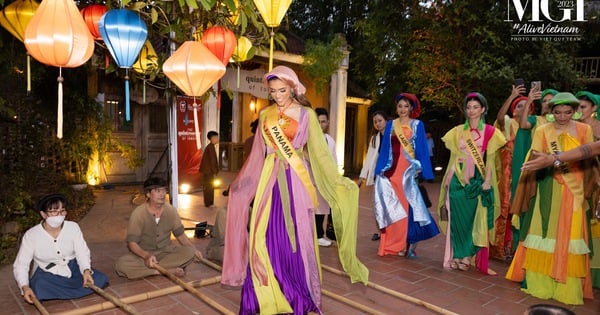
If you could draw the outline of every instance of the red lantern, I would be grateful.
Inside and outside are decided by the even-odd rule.
[[[186,41],[163,63],[163,73],[178,87],[187,95],[194,97],[194,115],[195,133],[197,148],[201,149],[197,110],[198,106],[196,102],[195,97],[202,95],[225,74],[226,68],[222,61],[217,58],[208,48],[201,43],[196,41]]]
[[[89,60],[93,53],[94,41],[74,1],[70,0],[47,0],[42,2],[26,28],[24,36],[24,43],[30,55],[40,62],[49,65],[59,67],[57,137],[62,139],[62,124],[63,120],[62,113],[62,67],[72,68],[80,66]]]
[[[107,8],[105,5],[97,4],[93,4],[84,8],[80,11],[87,26],[95,40],[99,40],[102,39],[100,33],[98,24],[101,17],[107,12]]]
[[[202,36],[202,42],[215,56],[221,60],[224,65],[227,65],[235,49],[236,45],[236,37],[234,33],[230,30],[224,27],[220,26],[214,26],[205,30]]]

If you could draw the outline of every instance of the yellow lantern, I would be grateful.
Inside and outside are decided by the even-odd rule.
[[[254,3],[262,17],[268,27],[274,28],[279,26],[288,9],[291,4],[292,0],[253,0]],[[269,66],[269,71],[271,71],[273,67],[273,54],[274,38],[273,40],[274,33],[271,29],[270,43]]]
[[[25,30],[29,22],[30,21],[39,5],[38,3],[32,0],[17,0],[4,8],[0,17],[0,24],[13,35],[22,42],[24,41],[24,36]]]
[[[4,8],[0,17],[0,24],[19,40],[24,43],[24,36],[25,30],[31,19],[39,6],[39,4],[32,0],[17,0]],[[29,53],[27,56],[27,92],[31,92],[30,58]]]
[[[201,96],[225,74],[226,68],[222,61],[218,58],[202,43],[195,41],[186,41],[163,63],[163,73],[178,87],[187,95],[194,97],[194,115],[195,135],[197,148],[201,150],[201,146],[197,110],[197,105],[195,97]]]
[[[237,39],[237,43],[232,57],[232,62],[242,62],[248,59],[249,52],[252,48],[252,42],[246,36],[241,36]],[[237,70],[237,86],[239,89],[240,83],[240,68],[238,63]]]
[[[136,62],[131,66],[134,71],[143,75],[143,89],[142,104],[146,104],[146,75],[155,71],[158,70],[158,57],[152,45],[149,40],[146,40],[141,50],[138,58]]]
[[[233,60],[238,62],[242,62],[247,60],[248,59],[248,55],[253,46],[251,40],[244,36],[240,36],[237,41],[236,47],[235,47],[233,56]]]
[[[237,25],[237,24],[239,20],[239,10],[241,9],[239,6],[239,2],[238,0],[234,0],[234,2],[236,10],[234,11],[232,11],[228,9],[228,13],[229,13],[228,19],[233,25]]]
[[[57,137],[62,139],[62,125],[63,121],[62,112],[62,67],[72,68],[80,66],[89,60],[93,54],[94,40],[74,1],[70,0],[45,0],[41,4],[27,26],[24,35],[24,43],[30,55],[40,62],[49,65],[59,67]]]

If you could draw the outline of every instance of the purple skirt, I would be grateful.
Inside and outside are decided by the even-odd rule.
[[[266,240],[269,257],[271,261],[275,276],[282,292],[293,309],[293,314],[307,314],[310,312],[321,313],[319,309],[312,299],[310,291],[307,284],[306,276],[299,243],[299,239],[297,231],[295,229],[296,239],[296,252],[293,252],[287,232],[281,199],[281,194],[277,181],[274,185],[272,195],[272,207],[266,232]],[[255,294],[252,280],[250,267],[248,265],[247,274],[242,290],[241,304],[239,314],[255,314],[260,313],[260,305]],[[294,226],[296,226],[296,217],[293,194],[290,194],[291,214]],[[289,168],[286,172],[286,178],[288,183],[289,191],[292,191],[290,172]],[[269,303],[272,301],[264,301]]]

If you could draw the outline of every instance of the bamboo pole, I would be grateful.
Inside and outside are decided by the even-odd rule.
[[[121,301],[131,304],[167,295],[184,291],[183,287],[176,285],[169,287],[122,298]],[[117,306],[111,302],[103,302],[101,303],[95,304],[56,314],[57,315],[81,315],[94,313],[116,308]],[[202,280],[189,282],[188,284],[194,287],[201,287],[221,282],[221,276],[215,276],[215,277]]]
[[[95,292],[103,297],[120,308],[124,311],[129,314],[136,315],[142,315],[130,305],[125,303],[121,300],[115,296],[108,293],[101,288],[93,284],[88,284],[87,286]]]
[[[32,296],[32,299],[33,303],[38,310],[42,315],[50,315],[50,314],[47,310],[35,296]]]
[[[368,281],[367,286],[377,290],[388,294],[406,301],[419,305],[443,315],[460,315],[451,311],[438,306],[408,295],[399,292]],[[345,272],[326,265],[321,265],[322,268],[330,272],[335,274],[344,276],[348,276]]]
[[[199,260],[206,265],[218,271],[222,271],[222,267],[219,265],[205,258],[200,258]]]
[[[321,290],[321,291],[323,295],[327,296],[333,299],[343,303],[351,306],[357,309],[369,314],[380,315],[387,315],[384,313],[376,310],[370,307],[361,304],[351,300],[347,298],[332,292],[324,289]]]
[[[226,308],[209,297],[188,284],[177,277],[163,267],[156,263],[152,266],[164,275],[182,287],[189,292],[193,294],[212,307],[219,311],[223,314],[231,315],[235,315],[235,313]]]

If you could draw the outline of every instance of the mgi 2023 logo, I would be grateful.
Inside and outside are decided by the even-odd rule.
[[[584,14],[584,0],[566,1],[534,0],[526,0],[524,3],[520,0],[508,0],[507,13],[507,18],[503,21],[512,23],[512,28],[511,41],[581,41],[580,29],[576,23],[579,22],[586,22]]]

